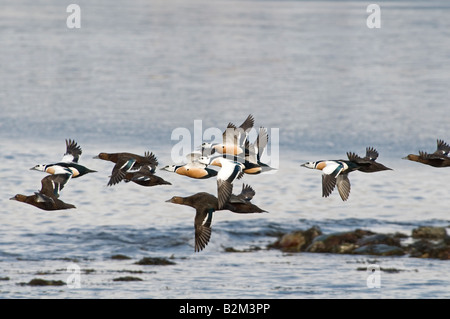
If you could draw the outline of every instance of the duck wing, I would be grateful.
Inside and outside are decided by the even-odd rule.
[[[342,200],[345,201],[348,199],[350,192],[351,185],[348,177],[348,174],[340,174],[336,179],[337,188],[339,193]]]
[[[77,163],[82,153],[82,149],[81,148],[75,141],[70,139],[66,140],[66,152],[63,157],[61,161],[66,163],[70,163],[73,162]]]
[[[364,159],[372,161],[374,161],[378,158],[379,154],[377,150],[375,148],[371,147],[367,147],[366,150],[366,154],[364,158]]]
[[[109,181],[107,185],[110,186],[117,184],[125,178],[127,172],[133,167],[136,162],[136,159],[132,158],[130,159],[124,159],[118,160],[114,167],[113,168],[111,176]]]
[[[336,185],[336,179],[334,176],[326,174],[322,174],[322,195],[323,197],[327,197],[331,194],[333,190]]]
[[[238,195],[236,196],[239,198],[247,202],[251,201],[251,199],[255,196],[255,192],[253,188],[249,185],[247,184],[243,184],[241,193]]]
[[[213,211],[213,209],[205,209],[201,210],[197,209],[196,214],[194,219],[195,237],[195,252],[199,252],[205,248],[209,241],[211,236],[211,226]]]
[[[54,198],[58,198],[60,192],[72,177],[72,174],[51,174],[53,175],[48,175],[41,180],[41,189],[39,193],[47,197]]]
[[[445,142],[442,140],[438,139],[437,142],[437,150],[432,154],[443,156],[448,157],[448,156],[450,152],[450,145],[449,145]]]

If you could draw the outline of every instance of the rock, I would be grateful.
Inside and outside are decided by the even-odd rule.
[[[155,257],[156,258],[149,257],[145,257],[143,258],[134,264],[143,265],[171,265],[175,264],[175,263],[165,258]]]
[[[412,237],[418,239],[418,238],[435,239],[443,239],[447,236],[446,229],[443,227],[423,226],[421,226],[417,228],[412,230]]]
[[[116,260],[128,260],[132,258],[125,255],[119,254],[115,254],[117,255],[113,255],[109,258]]]
[[[312,243],[306,249],[306,251],[311,252],[320,252],[337,253],[342,254],[351,253],[355,249],[359,247],[358,242],[360,240],[365,236],[369,235],[373,235],[374,233],[369,231],[357,229],[355,231],[347,232],[334,233],[326,235],[322,235],[315,237]]]
[[[448,236],[444,227],[420,227],[413,230],[413,238],[420,238],[412,244],[406,246],[402,244],[401,240],[410,236],[398,233],[392,234],[379,234],[366,230],[357,229],[353,231],[343,232],[328,234],[322,234],[319,228],[314,227],[305,231],[303,230],[293,232],[283,235],[274,243],[268,246],[274,248],[289,252],[297,252],[301,251],[319,253],[354,254],[374,255],[383,256],[400,256],[408,254],[412,257],[427,258],[450,259],[450,236]]]
[[[394,256],[392,255],[400,256],[405,254],[405,252],[401,247],[384,244],[368,244],[355,249],[354,249],[352,253],[357,254],[373,255],[386,256]]]
[[[372,235],[366,236],[357,241],[358,246],[371,245],[383,244],[387,245],[396,246],[400,247],[400,240],[397,235],[381,234],[376,234]]]
[[[60,280],[46,280],[38,278],[34,278],[29,282],[25,285],[34,286],[61,286],[66,285],[66,283]]]
[[[129,276],[126,276],[122,277],[114,278],[113,281],[142,281],[142,279],[138,277]]]
[[[284,235],[274,243],[268,246],[271,248],[276,248],[286,252],[297,252],[304,251],[311,243],[314,238],[322,234],[321,230],[317,227],[313,227],[305,231],[301,230],[292,232]]]
[[[257,246],[251,246],[251,247],[244,249],[240,250],[233,247],[224,247],[224,252],[236,253],[247,252],[251,252],[261,250],[261,248]]]
[[[433,242],[425,239],[421,239],[415,242],[408,247],[410,252],[410,257],[427,258],[435,258],[445,260],[450,260],[450,238],[446,236],[446,238],[437,242]]]

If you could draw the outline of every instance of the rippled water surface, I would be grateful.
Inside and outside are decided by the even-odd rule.
[[[450,73],[450,5],[445,1],[380,1],[382,25],[380,29],[367,29],[367,2],[349,1],[136,1],[132,2],[80,1],[82,28],[66,28],[66,7],[55,0],[39,6],[32,1],[16,1],[0,11],[0,177],[0,298],[450,298],[449,261],[426,259],[304,253],[291,254],[265,249],[280,233],[317,226],[325,233],[363,228],[378,232],[411,234],[412,229],[421,225],[449,227],[448,171],[401,160],[405,155],[423,150],[433,152],[438,138],[450,141],[447,128]],[[208,128],[224,129],[228,122],[239,124],[251,113],[256,119],[255,126],[265,126],[272,135],[265,159],[279,158],[279,169],[273,174],[246,176],[235,185],[235,194],[245,181],[257,190],[253,202],[270,213],[241,215],[225,211],[214,213],[211,240],[203,252],[194,253],[193,209],[164,202],[175,195],[186,196],[202,191],[216,193],[215,179],[193,180],[161,170],[157,173],[173,185],[148,188],[122,183],[110,188],[106,186],[113,164],[92,158],[100,152],[155,152],[161,166],[172,164],[172,150],[180,138],[172,133],[176,128],[185,128],[196,138]],[[60,198],[77,206],[76,210],[47,212],[8,199],[17,193],[30,194],[39,189],[43,173],[29,170],[32,166],[59,160],[65,151],[65,138],[75,139],[84,150],[80,162],[99,172],[69,181]],[[342,203],[336,191],[328,198],[321,198],[320,172],[299,167],[306,161],[344,158],[348,150],[363,155],[366,146],[374,146],[380,153],[379,161],[394,170],[372,174],[350,173],[352,188],[349,200]],[[74,263],[81,268],[80,288],[22,286],[33,278],[66,281],[67,267]],[[369,289],[366,284],[367,272],[359,270],[372,263],[403,270],[397,273],[381,273],[381,289]],[[165,266],[142,266],[134,263],[144,257],[166,257],[175,264]],[[139,277],[142,281],[123,282],[113,280],[125,276]],[[110,259],[117,254],[128,256],[127,260]],[[246,252],[227,252],[229,247]],[[202,119],[201,129],[193,123]]]

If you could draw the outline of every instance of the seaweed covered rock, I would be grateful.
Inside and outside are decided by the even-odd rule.
[[[365,236],[372,235],[375,233],[365,230],[358,229],[348,232],[342,232],[323,235],[316,237],[311,244],[307,247],[306,251],[311,252],[322,252],[344,254],[348,254],[353,252],[353,250],[359,247],[358,242]]]
[[[446,229],[443,227],[423,226],[418,227],[412,230],[412,237],[416,239],[443,239],[447,237]]]
[[[173,265],[176,263],[171,261],[166,258],[156,257],[145,257],[139,260],[140,261],[135,262],[135,264],[140,265]]]
[[[66,285],[66,283],[60,280],[47,280],[39,278],[35,278],[31,280],[25,285],[34,286],[61,286]]]
[[[445,260],[450,260],[450,237],[447,237],[441,240],[435,241],[424,239],[417,240],[408,247],[411,257],[426,258],[435,258]]]
[[[321,229],[317,227],[313,227],[307,230],[300,230],[289,233],[283,235],[275,242],[268,247],[271,248],[276,248],[286,252],[298,252],[303,251],[312,243],[313,239],[322,234]]]
[[[407,254],[411,257],[444,259],[446,260],[450,259],[450,236],[448,236],[444,227],[427,227],[414,228],[411,236],[399,233],[391,234],[374,233],[368,230],[357,229],[352,231],[342,232],[327,234],[323,234],[318,227],[314,227],[305,231],[301,230],[288,233],[280,236],[278,240],[269,246],[269,248],[275,248],[290,252],[301,252],[347,254],[376,255],[379,256],[401,256]],[[414,242],[407,245],[402,243],[402,239],[412,238]]]
[[[354,249],[352,253],[357,254],[371,255],[388,256],[398,256],[405,255],[405,250],[402,248],[398,246],[389,245],[385,244],[368,244],[370,245],[365,245],[358,248]]]

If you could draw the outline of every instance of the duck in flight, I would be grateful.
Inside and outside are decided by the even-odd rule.
[[[245,167],[243,164],[220,156],[216,157],[207,157],[203,156],[199,158],[199,162],[208,165],[220,166],[220,169],[217,174],[217,179],[218,209],[222,209],[227,201],[230,199],[232,193],[233,183],[236,179],[241,179],[243,175],[243,170]]]
[[[375,161],[379,155],[378,151],[372,147],[366,147],[366,155],[363,157],[361,157],[356,154],[352,152],[347,152],[348,160],[353,162],[359,165],[358,170],[362,172],[368,173],[381,171],[388,170],[393,170],[389,168],[382,164]]]
[[[336,185],[341,198],[345,202],[349,197],[351,187],[348,175],[351,172],[359,169],[359,165],[351,161],[341,160],[321,160],[314,162],[308,162],[301,165],[302,166],[311,169],[316,169],[322,171],[322,196],[327,197],[331,194]]]
[[[65,173],[61,174],[54,174],[45,176],[41,181],[41,189],[37,192],[32,195],[27,195],[17,194],[9,200],[14,200],[28,204],[36,207],[40,209],[49,211],[58,210],[63,210],[67,209],[76,208],[74,205],[66,203],[59,199],[60,192],[72,177],[72,173]]]
[[[434,167],[450,167],[450,159],[449,155],[450,151],[450,147],[447,143],[442,140],[438,139],[437,142],[437,149],[432,153],[427,153],[423,151],[419,151],[419,155],[410,154],[403,158],[404,159],[417,162]]]
[[[218,211],[218,198],[210,193],[204,192],[200,192],[193,195],[185,197],[175,196],[165,202],[167,202],[194,207],[196,210],[194,221],[195,252],[198,252],[204,249],[210,240],[211,234],[211,225],[214,212]],[[226,203],[222,210],[229,210],[235,213],[245,214],[250,213],[259,213],[266,212],[250,202],[255,194],[255,192],[251,186],[247,185],[243,186],[241,193],[237,195],[232,195],[229,202]]]
[[[196,179],[206,179],[217,175],[217,171],[213,169],[207,167],[207,165],[198,161],[202,155],[200,152],[192,152],[186,156],[187,160],[187,163],[182,165],[169,165],[162,168],[162,169],[170,172],[174,172],[181,175]]]
[[[124,152],[116,153],[105,153],[103,152],[94,157],[96,159],[100,159],[108,161],[115,163],[110,178],[107,185],[110,186],[117,184],[123,180],[129,171],[138,170],[144,166],[148,166],[151,173],[154,173],[158,164],[156,156],[151,152],[145,152],[143,156],[131,153]]]
[[[219,153],[223,155],[230,155],[235,156],[243,153],[244,151],[243,146],[244,140],[247,135],[249,130],[253,127],[254,123],[254,117],[250,114],[242,124],[238,127],[230,122],[227,126],[226,130],[222,133],[222,143],[203,143],[201,147],[203,156],[209,156],[215,153]]]
[[[244,157],[239,156],[236,160],[243,163],[244,167],[243,171],[247,174],[257,174],[274,169],[261,161],[261,157],[268,143],[269,137],[266,128],[260,127],[257,138],[254,143],[250,143],[247,136],[244,145]]]
[[[76,178],[90,173],[97,172],[94,170],[92,170],[78,163],[80,157],[82,153],[81,147],[74,141],[70,139],[68,141],[66,138],[66,152],[63,157],[59,162],[51,164],[45,164],[37,165],[31,168],[31,170],[34,170],[46,172],[50,174],[64,174],[70,171],[72,178]]]
[[[125,174],[124,181],[129,183],[130,181],[142,186],[148,187],[160,185],[171,185],[171,183],[156,175],[154,173],[149,166],[143,166],[137,171],[129,171]]]

